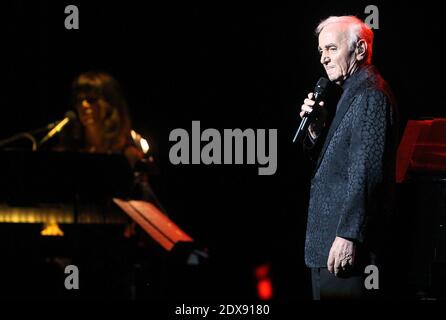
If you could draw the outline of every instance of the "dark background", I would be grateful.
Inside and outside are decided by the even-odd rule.
[[[68,109],[71,82],[78,73],[92,69],[108,71],[120,81],[128,100],[134,128],[148,138],[160,170],[154,187],[171,218],[209,249],[215,265],[212,281],[227,295],[255,296],[253,271],[255,266],[266,263],[271,265],[277,297],[308,297],[308,277],[303,265],[303,243],[311,166],[291,140],[298,123],[298,112],[303,99],[323,73],[319,60],[314,30],[320,20],[331,15],[353,14],[365,20],[364,8],[371,3],[379,7],[379,30],[375,30],[374,63],[392,87],[399,103],[403,129],[406,120],[427,116],[444,116],[443,102],[446,94],[442,88],[444,61],[442,11],[437,3],[424,1],[413,4],[401,1],[335,1],[295,1],[287,3],[251,4],[216,2],[166,4],[135,1],[65,1],[5,1],[2,7],[4,27],[1,99],[0,138],[5,138],[15,133],[34,129],[61,118]],[[175,128],[191,130],[191,120],[201,120],[201,128],[278,128],[278,169],[274,176],[257,176],[257,166],[172,166],[169,161],[169,132]],[[80,30],[66,30],[64,8],[70,4],[78,5],[80,15]]]

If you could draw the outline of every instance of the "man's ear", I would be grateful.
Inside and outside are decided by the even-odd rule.
[[[365,40],[362,39],[357,42],[355,51],[356,53],[356,59],[359,61],[363,61],[366,59],[367,51],[367,44]]]

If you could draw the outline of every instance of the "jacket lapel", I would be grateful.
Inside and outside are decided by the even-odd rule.
[[[336,130],[340,124],[346,113],[355,100],[359,98],[358,93],[359,88],[367,77],[367,68],[362,69],[364,70],[359,70],[354,80],[355,81],[352,85],[341,97],[339,102],[340,104],[337,109],[336,114],[331,124],[323,146],[319,155],[317,163],[313,172],[313,177],[318,169],[320,165],[329,144]]]

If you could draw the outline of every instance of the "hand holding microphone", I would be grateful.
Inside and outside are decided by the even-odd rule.
[[[325,94],[330,82],[328,79],[321,77],[317,83],[315,87],[314,94],[312,93],[309,94],[307,99],[304,100],[304,104],[301,106],[301,110],[300,115],[302,119],[294,137],[292,142],[302,142],[307,134],[308,129],[313,138],[316,138],[319,133],[317,132],[322,128],[327,116],[326,109],[322,108],[323,104],[322,100]]]
[[[313,120],[308,126],[308,130],[312,138],[315,139],[318,137],[322,129],[325,125],[325,121],[327,117],[327,111],[324,107],[324,101],[320,101],[318,105],[319,107],[317,110],[317,115],[314,115]],[[316,102],[314,99],[314,94],[310,92],[301,107],[300,117],[302,118],[307,117],[313,112]]]

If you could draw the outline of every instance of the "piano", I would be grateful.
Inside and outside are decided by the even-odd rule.
[[[95,154],[71,152],[8,150],[0,152],[0,298],[77,299],[134,299],[161,298],[181,292],[189,293],[197,279],[191,276],[201,261],[207,258],[206,254],[198,250],[192,238],[178,227],[165,213],[147,180],[141,175],[146,174],[151,178],[158,174],[154,164],[141,162],[133,170],[122,155]],[[69,264],[79,268],[80,290],[68,290],[64,287],[65,269]]]
[[[113,202],[113,198],[128,199],[135,195],[134,173],[125,158],[119,155],[105,155],[70,152],[36,152],[20,150],[0,151],[0,256],[0,298],[78,299],[103,298],[114,298],[133,299],[144,296],[157,295],[164,289],[165,250],[143,232],[129,233],[133,223],[132,219],[118,206]],[[65,267],[72,264],[79,268],[80,290],[68,290],[64,287]]]
[[[446,118],[433,118],[418,120],[409,120],[404,131],[399,147],[397,157],[397,170],[396,174],[400,232],[398,240],[402,254],[401,269],[406,268],[403,263],[407,263],[407,283],[415,297],[423,299],[444,299],[446,295]]]
[[[133,187],[133,177],[131,169],[124,157],[117,155],[103,155],[69,152],[2,151],[0,155],[0,216],[0,223],[51,223],[74,224],[121,224],[127,221],[126,217],[117,210],[113,210],[114,206],[110,206],[109,199],[113,196],[127,197],[131,195]]]

